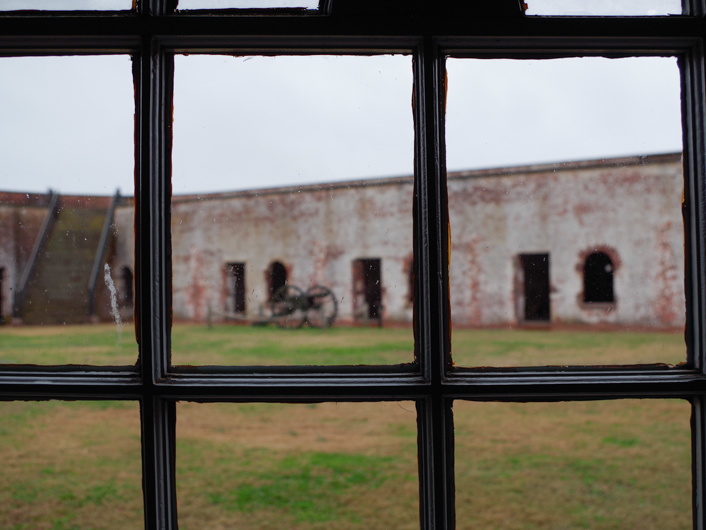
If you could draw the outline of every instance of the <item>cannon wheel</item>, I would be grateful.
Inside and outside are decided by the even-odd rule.
[[[302,290],[295,286],[291,285],[284,285],[277,290],[273,295],[271,302],[272,319],[279,327],[287,329],[296,329],[302,327],[306,319],[306,298]]]
[[[306,317],[308,322],[312,327],[325,328],[332,326],[336,318],[338,306],[337,301],[332,291],[326,287],[317,285],[310,287],[305,296],[306,296],[308,310]]]

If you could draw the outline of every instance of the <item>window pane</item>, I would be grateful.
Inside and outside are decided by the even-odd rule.
[[[362,364],[412,362],[412,171],[411,58],[403,56],[362,57],[300,56],[261,57],[177,56],[175,67],[174,168],[172,210],[172,250],[174,314],[173,357],[174,364]]]
[[[593,0],[589,1],[575,0],[526,0],[527,7],[526,15],[582,16],[658,16],[682,14],[681,0]]]
[[[317,10],[319,6],[318,0],[179,0],[178,9],[183,10],[212,9],[225,9],[229,8],[236,9],[260,9],[283,8],[303,8],[309,10]]]
[[[131,59],[126,56],[0,58],[0,77],[6,80],[0,87],[0,155],[3,162],[0,172],[3,181],[0,209],[0,322],[19,325],[0,327],[1,362],[40,364],[135,364],[137,349],[130,323],[133,309],[133,185],[133,93]]]
[[[177,484],[179,508],[179,527],[184,529],[215,528],[320,528],[419,529],[415,406],[411,402],[390,403],[326,403],[302,405],[270,404],[204,404],[180,403],[177,408]]]
[[[101,11],[122,10],[128,10],[133,9],[133,0],[3,0],[0,3],[0,11],[29,10],[64,11],[83,10]]]
[[[661,530],[691,528],[690,406],[687,402],[674,400],[625,400],[621,401],[558,403],[480,403],[458,402],[454,403],[457,529],[502,528],[508,530],[534,528],[639,528]]]
[[[143,513],[139,411],[137,403],[100,401],[73,403],[45,402],[0,402],[2,425],[0,429],[0,450],[3,455],[3,465],[0,474],[0,527],[9,529],[40,528],[64,529],[83,528],[142,528],[144,519]]]
[[[678,67],[674,58],[640,58],[622,59],[580,58],[537,61],[450,59],[447,132],[449,205],[452,247],[450,271],[454,361],[461,366],[600,365],[612,364],[677,363],[687,360],[683,336],[685,317],[680,106]]]

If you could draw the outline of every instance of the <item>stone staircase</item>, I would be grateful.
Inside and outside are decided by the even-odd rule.
[[[26,324],[43,324],[82,323],[87,321],[87,294],[89,278],[98,247],[101,233],[107,210],[103,208],[68,207],[59,207],[52,229],[37,257],[35,268],[26,289],[22,311],[22,321]]]

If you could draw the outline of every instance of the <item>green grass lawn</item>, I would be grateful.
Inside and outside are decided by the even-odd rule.
[[[177,490],[180,527],[184,529],[418,529],[416,418],[414,403],[377,403],[259,404],[177,404]],[[690,527],[690,406],[679,400],[619,400],[559,403],[455,403],[454,408],[456,443],[457,529],[680,529]],[[50,402],[0,402],[0,447],[5,460],[0,479],[0,529],[71,529],[140,528],[142,523],[139,408],[135,402]],[[272,328],[184,326],[174,328],[174,361],[185,364],[369,364],[410,362],[413,349],[410,330],[370,328],[286,331]],[[553,332],[551,331],[454,331],[455,362],[462,365],[557,364],[567,357],[581,363],[621,362],[626,364],[654,362],[656,350],[662,362],[676,363],[684,355],[683,339],[677,334]],[[119,337],[109,325],[47,328],[0,328],[0,346],[4,362],[61,363],[134,364],[138,352],[129,326]]]
[[[395,403],[229,404],[177,404],[177,487],[180,527],[188,530],[244,528],[269,529],[418,529],[415,410],[412,402]],[[530,529],[561,528],[677,530],[690,527],[690,481],[689,404],[677,400],[514,404],[456,402],[454,409],[456,440],[457,529]],[[0,404],[3,420],[0,441],[4,464],[0,479],[0,529],[87,529],[140,528],[142,518],[140,471],[139,413],[136,403],[102,403],[13,402]]]
[[[672,332],[620,331],[599,331],[587,329],[579,331],[543,329],[515,329],[511,330],[454,330],[452,334],[452,355],[456,366],[474,367],[485,366],[504,367],[521,366],[612,365],[654,364],[659,363],[675,365],[686,361],[686,347],[683,333]]]
[[[261,327],[226,325],[207,326],[194,324],[178,324],[172,330],[172,362],[179,365],[332,365],[399,364],[414,362],[413,331],[408,328],[346,328],[283,330],[273,326]],[[644,364],[664,363],[673,365],[686,361],[686,351],[683,334],[663,332],[609,331],[523,330],[519,329],[473,330],[463,329],[452,332],[452,355],[456,366],[475,367],[489,366],[502,367],[516,366]],[[109,324],[44,327],[0,327],[0,363],[56,364],[135,365],[138,351],[133,326],[129,323],[119,330]]]

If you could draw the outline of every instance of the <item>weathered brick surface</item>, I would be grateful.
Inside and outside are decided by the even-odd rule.
[[[12,307],[14,294],[38,233],[47,214],[46,204],[49,197],[44,196],[41,200],[37,200],[35,196],[30,196],[30,205],[26,206],[18,205],[8,202],[0,201],[0,265],[4,270],[0,301],[3,319],[7,322],[12,314]],[[13,194],[20,196],[16,201],[27,199],[26,194]]]
[[[684,234],[681,216],[683,180],[679,154],[468,172],[449,174],[448,183],[452,250],[450,272],[452,315],[455,326],[513,325],[518,323],[518,299],[523,291],[517,273],[520,254],[546,253],[550,255],[551,319],[553,323],[594,323],[665,328],[684,325]],[[172,252],[174,319],[203,321],[209,311],[232,312],[233,298],[225,264],[245,262],[247,316],[253,320],[268,312],[268,269],[275,260],[285,265],[290,283],[305,289],[317,283],[331,288],[339,301],[341,320],[353,319],[353,261],[359,259],[380,258],[384,322],[412,322],[409,273],[412,253],[412,213],[413,187],[411,177],[293,188],[174,197],[172,209]],[[14,266],[27,252],[30,228],[42,223],[37,198],[28,207],[0,201],[0,257],[8,266],[7,285],[14,285]],[[613,259],[615,303],[608,306],[583,303],[583,261],[597,249]],[[134,227],[132,203],[128,201],[117,209],[110,260],[114,281],[119,285],[122,266],[134,270]],[[100,203],[77,198],[73,201],[86,207]]]
[[[246,262],[247,309],[253,317],[269,311],[267,273],[271,262],[278,261],[287,267],[289,283],[305,289],[318,284],[328,286],[337,296],[341,318],[351,319],[354,300],[351,291],[353,259],[382,258],[382,277],[386,318],[409,322],[412,313],[407,298],[408,281],[405,261],[412,249],[412,183],[408,180],[366,185],[320,187],[203,197],[195,200],[175,199],[172,210],[173,236],[173,293],[175,318],[204,319],[209,306],[218,311],[232,311],[232,300],[222,272],[228,262]]]
[[[570,323],[603,323],[655,327],[683,326],[685,307],[683,279],[684,243],[681,203],[683,188],[681,162],[678,155],[550,167],[509,173],[495,172],[474,172],[449,178],[449,198],[453,248],[451,262],[451,294],[454,324],[465,326],[517,323],[517,287],[515,279],[518,254],[545,253],[550,254],[550,269],[552,321]],[[583,288],[583,261],[590,251],[611,249],[616,267],[614,275],[616,303],[610,308],[581,304]]]

